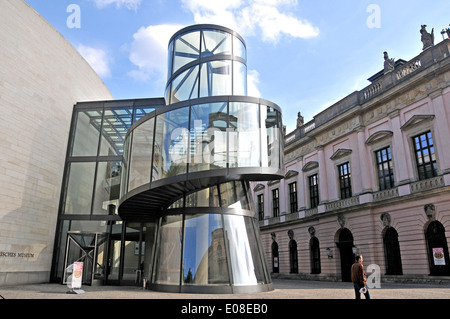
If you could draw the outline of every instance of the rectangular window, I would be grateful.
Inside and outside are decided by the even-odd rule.
[[[318,179],[318,175],[316,174],[308,177],[309,185],[309,186],[310,208],[314,208],[318,206],[319,202],[319,194]]]
[[[435,153],[433,141],[432,136],[430,131],[422,134],[414,137],[413,138],[415,153],[417,168],[420,181],[421,180],[437,176],[437,166]]]
[[[263,220],[264,218],[264,195],[262,194],[258,195],[257,196],[257,202],[258,212],[259,220]]]
[[[296,182],[295,182],[288,184],[289,188],[290,206],[290,213],[298,212],[297,211],[298,207],[297,200],[297,195]]]
[[[349,198],[352,196],[351,183],[351,175],[349,162],[344,163],[338,166],[339,174],[339,179],[340,191],[341,199]]]
[[[273,190],[272,191],[273,209],[273,217],[278,217],[279,215],[279,189],[275,189]]]
[[[376,156],[377,170],[380,190],[385,190],[394,187],[394,177],[390,147],[387,147],[382,149],[375,152]]]

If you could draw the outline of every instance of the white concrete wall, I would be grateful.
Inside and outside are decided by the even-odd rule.
[[[111,94],[98,76],[77,51],[43,18],[23,0],[0,0],[0,285],[42,282],[48,281],[51,267],[54,240],[63,170],[73,106],[77,101],[113,99]]]

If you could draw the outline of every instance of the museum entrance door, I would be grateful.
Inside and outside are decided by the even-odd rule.
[[[107,236],[107,233],[93,232],[69,231],[67,234],[66,248],[64,264],[63,284],[67,284],[70,279],[72,266],[76,262],[83,262],[82,280],[82,284],[89,285],[103,284],[105,277],[105,264]]]
[[[109,248],[107,262],[107,269],[106,284],[111,285],[133,285],[142,286],[150,273],[152,251],[154,239],[155,224],[149,223],[128,223],[119,223],[112,225],[109,240]]]

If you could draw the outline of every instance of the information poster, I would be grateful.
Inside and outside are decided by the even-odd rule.
[[[437,265],[445,265],[444,251],[443,248],[432,248],[433,254],[434,264]]]
[[[73,265],[72,285],[72,288],[81,288],[82,284],[82,276],[83,266],[83,262],[75,262]]]

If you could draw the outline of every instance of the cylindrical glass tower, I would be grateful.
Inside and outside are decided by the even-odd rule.
[[[149,287],[154,290],[177,292],[235,293],[266,291],[273,289],[260,240],[259,231],[248,181],[280,179],[284,176],[281,111],[277,105],[265,100],[246,96],[246,52],[244,40],[230,29],[213,25],[196,25],[182,29],[173,36],[169,43],[169,69],[166,90],[166,106],[146,115],[134,124],[128,132],[125,142],[119,214],[124,221],[156,222],[156,239],[150,266]]]

